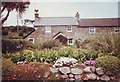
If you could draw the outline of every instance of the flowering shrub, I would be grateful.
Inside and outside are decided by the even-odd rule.
[[[94,61],[96,60],[88,60],[84,62],[84,64],[90,66],[94,66],[96,62]]]
[[[14,80],[34,80],[43,79],[44,77],[44,79],[48,77],[50,73],[49,70],[49,66],[52,66],[48,64],[45,64],[37,62],[32,62],[34,63],[30,62],[32,63],[26,63],[28,64],[22,63],[24,64],[18,64],[15,66],[15,70],[13,75],[12,78]]]

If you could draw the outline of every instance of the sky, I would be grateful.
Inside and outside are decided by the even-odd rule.
[[[90,2],[87,1],[89,0],[83,0],[85,1],[81,0],[82,1],[78,0],[73,1],[71,0],[62,1],[58,0],[56,1],[52,0],[50,1],[44,0],[44,1],[42,0],[38,2],[37,0],[36,1],[35,3],[35,0],[30,0],[31,3],[30,4],[28,9],[25,10],[27,11],[23,14],[21,19],[19,19],[19,26],[20,24],[21,26],[21,22],[20,20],[25,19],[30,19],[34,20],[34,9],[39,9],[39,16],[42,17],[74,17],[77,11],[78,13],[79,11],[80,17],[81,18],[117,18],[118,16],[118,3],[117,1],[119,0],[105,0],[101,1],[103,0],[96,2],[98,1],[93,0]],[[13,10],[10,14],[10,15],[7,21],[6,21],[4,25],[10,26],[15,25],[13,26],[17,25],[16,19],[17,21],[17,16],[18,14],[14,11]]]

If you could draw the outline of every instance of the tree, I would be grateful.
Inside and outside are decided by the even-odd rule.
[[[26,11],[26,7],[27,9],[30,3],[29,1],[23,2],[25,1],[20,1],[22,2],[2,2],[1,14],[5,12],[7,12],[6,16],[5,14],[3,15],[1,21],[3,25],[4,23],[7,19],[9,16],[10,12],[14,10],[14,9],[18,12],[20,16]]]

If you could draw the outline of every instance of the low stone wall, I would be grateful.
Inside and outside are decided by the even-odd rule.
[[[61,57],[61,58],[57,60],[53,66],[54,67],[50,67],[50,72],[56,75],[54,76],[59,79],[70,80],[70,81],[81,80],[92,80],[96,81],[94,80],[101,81],[99,80],[104,81],[109,81],[114,79],[114,77],[105,75],[102,69],[103,68],[97,68],[93,65],[79,64],[76,59],[72,58]]]

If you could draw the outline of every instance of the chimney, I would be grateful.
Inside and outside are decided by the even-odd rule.
[[[75,15],[76,19],[79,20],[79,13],[78,11]]]
[[[38,11],[40,10],[36,9],[34,10],[35,14],[35,18],[39,18],[39,16]]]

